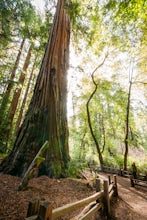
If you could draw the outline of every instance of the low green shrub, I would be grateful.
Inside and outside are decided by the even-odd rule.
[[[88,167],[87,163],[84,163],[78,160],[72,160],[68,163],[67,176],[70,177],[79,178],[79,175],[80,171]]]

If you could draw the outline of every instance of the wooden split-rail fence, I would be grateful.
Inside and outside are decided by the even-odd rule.
[[[114,167],[103,166],[102,168],[98,166],[94,165],[89,165],[89,168],[91,172],[93,171],[97,173],[98,172],[103,172],[108,173],[115,174],[125,177],[131,178],[132,176],[132,171],[128,170],[119,169]],[[146,175],[142,173],[138,173],[137,178],[138,180],[143,181],[147,181],[147,173]]]
[[[90,165],[89,167],[91,171],[97,172],[101,171],[107,173],[116,174],[121,176],[126,177],[130,179],[130,183],[132,187],[138,186],[145,187],[147,188],[147,173],[146,175],[141,173],[138,173],[136,180],[133,176],[131,171],[129,170],[124,170],[113,167],[103,166],[102,170],[101,168],[94,165]]]
[[[132,177],[134,176],[131,176],[130,179],[131,185],[132,187],[139,186],[147,188],[147,181],[143,179],[136,179]]]
[[[95,172],[99,172],[101,171],[107,173],[115,174],[126,177],[130,177],[131,174],[132,176],[132,172],[128,170],[119,169],[115,167],[103,166],[102,168],[98,166],[93,165],[89,165],[90,170]]]
[[[110,218],[111,214],[111,200],[113,196],[117,196],[118,195],[117,182],[117,178],[115,174],[113,177],[113,181],[112,181],[110,176],[108,176],[108,180],[104,180],[102,185],[99,178],[96,179],[96,193],[88,197],[78,201],[68,204],[65,205],[61,207],[53,209],[51,203],[49,202],[45,202],[41,205],[39,200],[35,200],[29,203],[28,211],[25,220],[55,220],[66,215],[70,215],[73,211],[76,211],[80,209],[80,208],[84,208],[82,212],[73,218],[70,219],[79,220],[86,220],[91,219],[92,215],[99,211],[102,214],[106,215],[108,219]],[[102,188],[101,190],[101,186],[103,186]]]

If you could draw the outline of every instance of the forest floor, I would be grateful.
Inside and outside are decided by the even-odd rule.
[[[112,209],[113,215],[113,219],[118,220],[147,220],[147,188],[135,185],[135,187],[131,187],[130,183],[130,179],[125,177],[117,176],[118,188],[118,196],[115,203],[115,200],[113,203],[113,211]],[[103,173],[101,173],[100,175],[99,173],[99,178],[104,179],[108,179],[107,175]]]
[[[29,202],[30,201],[35,198],[39,198],[41,202],[46,201],[50,201],[54,208],[62,206],[65,204],[73,202],[87,197],[95,193],[95,188],[88,183],[86,179],[75,179],[71,178],[57,179],[51,179],[46,176],[42,176],[37,178],[33,178],[29,183],[27,189],[23,191],[19,191],[17,190],[21,180],[20,178],[9,175],[5,175],[1,173],[0,176],[0,220],[24,220],[26,216]],[[130,183],[128,179],[118,176],[118,190],[119,196],[112,201],[112,220],[143,220],[147,219],[147,190],[139,188],[134,188],[130,187]],[[79,214],[79,212],[75,212],[70,216],[65,216],[64,218],[60,218],[60,220],[68,220],[75,216]],[[92,220],[100,220],[103,218],[100,216],[93,216]],[[99,176],[102,179],[107,178],[108,175],[100,173]]]

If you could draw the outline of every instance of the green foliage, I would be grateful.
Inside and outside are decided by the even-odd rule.
[[[140,171],[146,175],[147,175],[147,161],[143,162],[139,167]]]
[[[0,158],[4,158],[8,155],[5,153],[1,153],[0,151]]]
[[[77,19],[78,15],[79,17],[80,11],[80,3],[76,0],[71,2],[70,3],[70,4],[65,7],[70,16],[71,22],[74,28],[75,27],[77,26],[77,21],[76,23]]]
[[[72,159],[68,164],[67,176],[75,178],[78,178],[79,176],[80,171],[81,171],[86,168],[87,168],[87,164],[80,161],[76,159]]]
[[[122,154],[116,154],[115,157],[115,161],[117,165],[119,168],[123,168],[123,163],[124,159]]]
[[[52,164],[52,169],[51,167],[53,174],[53,176],[57,177],[55,178],[60,178],[61,176],[61,169],[62,171],[61,164],[56,162]]]
[[[22,22],[25,20],[25,21],[23,24],[23,26],[29,26],[27,25],[31,23],[31,17],[34,13],[35,12],[30,2],[26,0],[22,1],[23,0],[18,0],[10,1],[12,0],[6,1],[7,0],[2,0],[0,4],[0,20],[1,28],[0,32],[1,38],[2,39],[1,43],[5,46],[11,41],[12,41],[13,35],[18,36],[21,30],[20,27]]]
[[[125,129],[124,131],[126,113],[127,99],[127,93],[120,83],[116,82],[116,80],[110,81],[97,79],[98,85],[97,92],[93,98],[90,104],[90,112],[92,124],[96,137],[100,143],[101,151],[104,141],[104,137],[103,128],[105,131],[105,148],[103,153],[104,159],[104,164],[106,165],[118,167],[123,167],[123,154],[120,153],[121,147],[124,142]],[[85,107],[86,101],[91,93],[92,86],[87,88],[87,81],[83,80],[84,95],[80,97],[79,104],[80,102],[79,108],[76,100],[76,108],[78,112],[76,115],[76,119],[79,123],[78,122],[79,126],[76,126],[76,122],[72,128],[70,134],[71,143],[73,148],[72,153],[72,158],[79,158],[83,161],[90,161],[91,164],[94,159],[98,164],[98,156],[96,151],[95,146],[88,129],[87,128],[86,108]],[[131,110],[130,115],[129,141],[129,145],[136,147],[140,147],[140,136],[136,124],[133,110]],[[128,163],[130,167],[132,160],[129,159]],[[81,140],[84,147],[81,148]],[[74,123],[75,121],[75,115],[74,118]]]
[[[89,47],[93,47],[93,51],[96,53],[103,49],[106,44],[105,38],[101,35],[105,35],[105,28],[102,23],[101,10],[96,0],[90,2],[86,0],[82,1],[73,0],[72,3],[68,4],[66,7],[67,10],[70,15],[71,19],[72,39],[72,43],[73,43],[75,47],[77,47],[82,50],[82,44],[81,46],[82,40],[89,49]]]
[[[106,18],[106,23],[109,24],[111,35],[116,39],[120,38],[119,39],[119,40],[124,41],[128,40],[129,46],[136,44],[139,39],[143,40],[146,30],[145,25],[147,21],[147,15],[145,12],[147,9],[146,1],[144,0],[131,0],[127,1],[123,0],[124,1],[111,0],[109,0],[104,3],[103,4],[103,14]]]
[[[2,104],[4,105],[0,105],[0,153],[8,153],[7,138],[8,140],[7,136],[7,133],[10,128],[9,120],[8,115],[9,110],[7,105],[9,105],[10,101],[11,100],[7,100],[6,97],[2,97],[4,98],[2,99],[3,103]]]
[[[104,165],[106,166],[113,167],[117,167],[117,165],[118,165],[113,157],[108,157],[110,156],[106,157],[104,155]]]

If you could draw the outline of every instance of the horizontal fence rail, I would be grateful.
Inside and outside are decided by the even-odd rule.
[[[91,172],[93,171],[96,172],[100,172],[100,171],[108,173],[115,174],[126,177],[131,178],[132,174],[132,171],[130,170],[125,170],[115,167],[103,166],[102,168],[98,166],[91,164],[89,165],[88,165]],[[147,181],[147,174],[139,173],[137,175],[137,179],[140,180]]]
[[[118,195],[117,183],[117,179],[115,174],[112,182],[110,177],[109,175],[108,180],[104,180],[103,183],[103,187],[101,190],[101,184],[100,179],[96,179],[96,192],[95,194],[81,200],[68,204],[64,205],[64,206],[53,209],[51,203],[47,202],[46,202],[42,204],[41,205],[39,200],[35,200],[29,203],[28,211],[27,214],[27,218],[24,219],[26,220],[55,220],[62,216],[64,216],[68,214],[71,214],[73,211],[78,210],[82,207],[84,207],[83,211],[77,216],[76,216],[72,219],[77,220],[86,220],[91,219],[92,215],[100,210],[103,210],[103,214],[104,214],[109,218],[111,214],[111,210],[110,203],[111,200],[113,195],[116,196]]]
[[[132,187],[135,187],[135,185],[143,187],[146,187],[147,189],[147,181],[145,180],[138,179],[134,179],[132,175],[130,178],[130,182]]]
[[[96,166],[92,164],[88,164],[90,171],[93,172],[91,171],[98,172],[104,172],[108,173],[115,174],[125,177],[130,178],[130,185],[133,187],[138,186],[142,187],[146,187],[147,189],[147,173],[146,175],[142,173],[139,173],[138,172],[136,180],[133,176],[133,175],[132,171],[128,170],[119,169],[114,167],[103,166],[102,168],[98,166]]]

